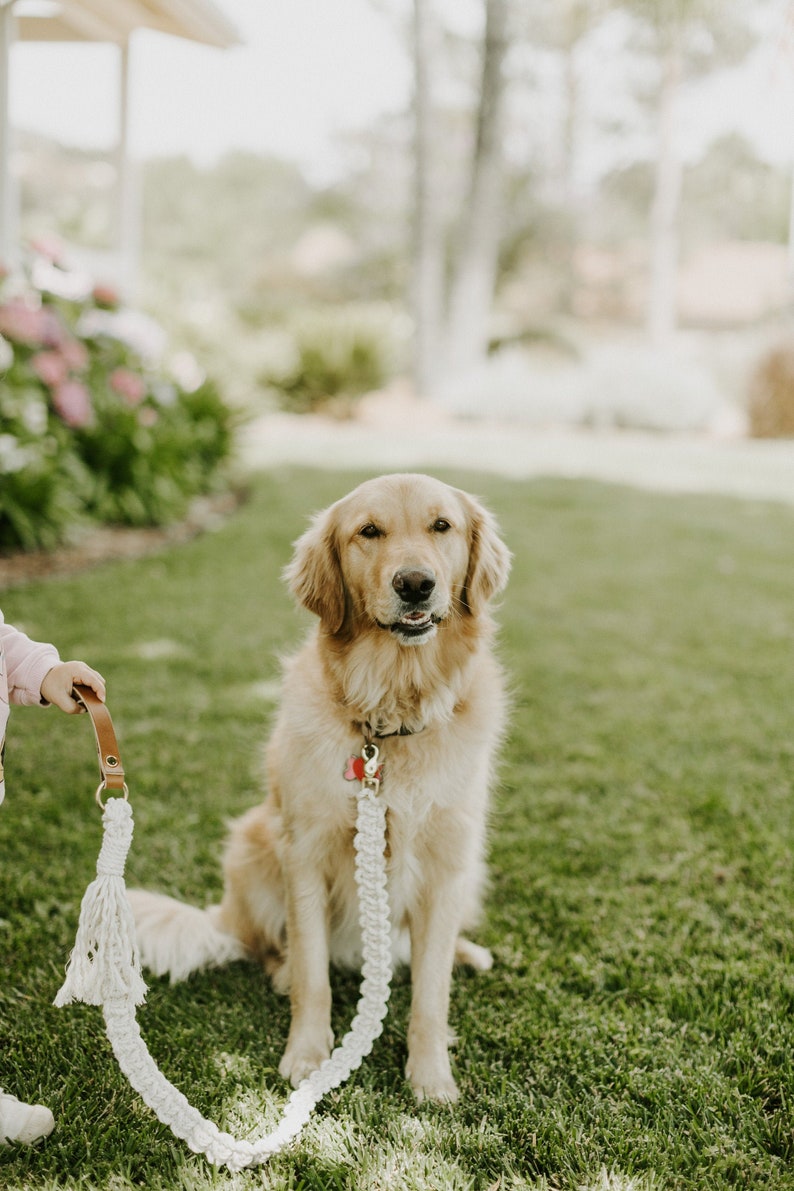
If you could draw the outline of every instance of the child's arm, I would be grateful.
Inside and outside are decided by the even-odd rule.
[[[52,703],[69,714],[84,710],[82,706],[70,697],[74,682],[81,682],[91,687],[101,700],[105,700],[105,687],[103,677],[81,661],[62,662],[54,645],[34,641],[21,631],[6,623],[0,610],[0,681],[3,677],[3,658],[5,662],[5,675],[10,701],[15,704],[32,705]]]
[[[33,641],[24,633],[3,621],[2,612],[0,612],[0,649],[3,655],[0,659],[0,676],[5,669],[4,677],[10,703],[20,705],[39,705],[41,701],[41,685],[46,673],[61,661],[58,652],[54,645]]]
[[[70,714],[82,712],[86,709],[71,696],[73,685],[79,683],[89,686],[104,703],[106,693],[104,680],[100,674],[81,661],[58,662],[49,670],[41,683],[41,699],[53,704],[66,713]]]

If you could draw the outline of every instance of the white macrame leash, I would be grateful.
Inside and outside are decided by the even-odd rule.
[[[386,807],[378,796],[378,748],[369,741],[364,748],[364,775],[358,793],[355,876],[358,892],[363,951],[361,995],[350,1029],[328,1059],[293,1091],[274,1130],[257,1141],[237,1140],[204,1118],[162,1074],[149,1052],[136,1019],[136,1006],[144,1002],[147,988],[142,978],[133,916],[126,894],[124,872],[133,832],[132,809],[126,797],[108,798],[103,812],[103,840],[97,863],[97,875],[83,897],[76,940],[67,968],[66,978],[54,1002],[59,1007],[77,1001],[102,1006],[108,1035],[117,1061],[130,1083],[158,1118],[195,1152],[204,1154],[210,1163],[238,1170],[265,1162],[288,1145],[304,1128],[315,1106],[327,1092],[342,1084],[360,1065],[382,1031],[389,996],[392,967],[389,912],[385,866]]]

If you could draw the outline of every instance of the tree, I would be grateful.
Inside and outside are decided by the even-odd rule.
[[[414,93],[413,291],[412,300],[415,328],[414,363],[414,380],[418,393],[432,393],[438,379],[440,362],[440,344],[444,302],[444,233],[438,196],[435,166],[438,146],[433,83],[434,67],[438,54],[439,32],[432,0],[415,0],[413,11]]]
[[[509,0],[485,0],[485,20],[472,155],[468,172],[468,186],[453,247],[448,301],[445,292],[446,228],[442,217],[437,172],[439,152],[439,114],[431,82],[438,68],[441,34],[435,16],[433,0],[414,0],[414,148],[415,152],[413,309],[416,328],[414,372],[418,392],[431,393],[443,376],[463,372],[484,358],[488,342],[488,320],[495,290],[498,259],[503,178],[502,121],[505,91],[504,60],[507,51]]]
[[[682,166],[677,147],[675,122],[678,91],[683,74],[682,29],[677,21],[664,22],[658,27],[661,62],[658,107],[658,138],[654,193],[650,215],[650,284],[647,319],[649,335],[654,344],[663,345],[674,332],[676,320],[676,286],[678,255],[678,214],[680,201]]]
[[[651,55],[657,63],[657,83],[653,97],[657,120],[654,191],[650,215],[650,279],[647,325],[651,341],[660,346],[670,339],[676,327],[676,282],[678,255],[678,230],[681,187],[681,164],[677,133],[677,107],[681,84],[732,64],[745,54],[751,41],[746,4],[741,0],[618,0],[634,20],[638,47]]]
[[[469,188],[453,272],[445,347],[446,364],[451,373],[467,371],[485,358],[488,342],[488,320],[495,292],[503,195],[503,112],[506,86],[504,64],[508,43],[508,0],[486,0],[482,69],[474,148],[471,163]]]
[[[579,152],[582,135],[582,84],[581,51],[588,38],[609,10],[609,0],[541,0],[529,9],[530,37],[533,44],[555,51],[560,59],[561,90],[560,99],[560,171],[559,202],[564,232],[561,247],[560,270],[563,275],[562,300],[567,311],[572,307],[576,282],[575,269],[575,252],[580,234],[582,203],[577,177]]]
[[[480,71],[472,117],[474,127],[465,194],[459,202],[459,218],[446,221],[454,226],[451,232],[439,213],[442,198],[436,177],[444,147],[439,131],[441,115],[432,89],[445,46],[435,11],[438,0],[414,0],[415,154],[413,308],[416,322],[415,379],[419,392],[430,392],[439,380],[470,371],[484,360],[490,339],[489,321],[497,284],[506,212],[505,194],[508,170],[504,150],[508,90],[520,85],[519,78],[508,78],[506,59],[514,42],[561,55],[560,135],[561,179],[557,228],[562,237],[558,271],[565,274],[565,301],[571,299],[573,247],[579,221],[575,180],[580,105],[579,48],[610,7],[610,0],[483,0],[484,30],[480,52]]]
[[[788,229],[789,203],[789,179],[785,170],[761,158],[751,143],[741,134],[733,132],[721,136],[708,147],[700,160],[686,168],[683,186],[683,201],[686,211],[686,235],[699,240],[732,239],[785,243]]]

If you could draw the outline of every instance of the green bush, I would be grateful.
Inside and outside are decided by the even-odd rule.
[[[88,490],[89,475],[72,447],[70,430],[52,415],[39,387],[31,383],[14,384],[7,372],[4,378],[0,373],[0,547],[51,548],[61,539],[68,527],[78,519]]]
[[[232,449],[232,414],[210,380],[193,389],[168,376],[151,362],[144,344],[134,345],[135,320],[119,307],[116,296],[103,287],[74,296],[71,276],[55,264],[34,260],[29,278],[5,277],[0,280],[0,550],[53,547],[83,520],[132,525],[157,525],[182,517],[191,498],[215,486]]]
[[[316,311],[302,317],[291,330],[291,347],[288,359],[282,367],[269,370],[262,379],[276,394],[281,407],[290,412],[299,413],[323,411],[347,415],[363,395],[382,386],[389,376],[394,350],[393,316],[379,307],[368,308],[346,307],[338,310]]]

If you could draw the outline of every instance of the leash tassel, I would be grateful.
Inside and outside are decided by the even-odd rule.
[[[104,836],[97,864],[97,877],[88,887],[83,897],[76,940],[67,967],[65,980],[55,999],[55,1005],[61,1007],[77,1000],[88,1004],[99,1005],[112,998],[123,996],[136,1005],[144,1003],[147,987],[142,977],[133,916],[126,894],[124,868],[132,837],[133,823],[130,805],[124,798],[108,798],[103,815]]]

